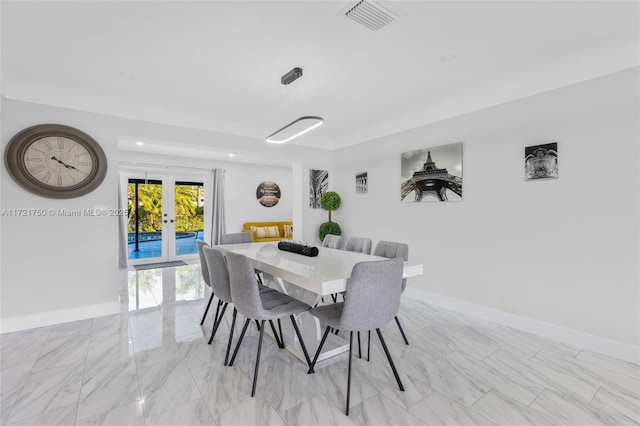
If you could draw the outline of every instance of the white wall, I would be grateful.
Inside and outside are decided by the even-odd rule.
[[[635,346],[640,346],[638,250],[639,232],[639,72],[636,68],[382,138],[335,152],[335,188],[342,196],[343,202],[334,219],[342,225],[345,236],[364,236],[379,240],[403,241],[410,245],[410,259],[424,264],[425,275],[409,280],[408,286],[431,293]],[[463,201],[455,203],[400,203],[400,154],[406,151],[463,141]],[[524,146],[558,141],[559,180],[524,182]],[[355,194],[355,174],[368,171],[369,189],[368,194]]]
[[[292,169],[244,164],[230,164],[224,167],[226,171],[226,187],[225,198],[227,207],[226,214],[226,224],[227,232],[241,232],[243,222],[293,220],[293,188]],[[262,181],[272,181],[278,184],[282,195],[278,204],[272,207],[263,207],[256,199],[256,189]]]
[[[2,331],[19,328],[21,324],[31,326],[105,313],[116,309],[119,284],[117,226],[116,218],[68,217],[18,217],[2,216],[0,225],[2,230],[0,277]],[[22,189],[11,179],[3,164],[0,188],[0,208],[84,209],[99,206],[117,207],[118,156],[118,140],[124,137],[135,137],[189,144],[190,148],[229,150],[240,155],[247,153],[290,163],[298,170],[307,170],[306,159],[310,159],[313,167],[330,165],[332,155],[326,151],[292,145],[278,146],[247,138],[173,126],[158,124],[17,101],[2,99],[2,151],[17,132],[32,125],[46,123],[59,123],[79,128],[92,136],[100,143],[106,154],[109,166],[106,178],[100,187],[86,196],[68,200],[55,200],[35,196]],[[248,203],[241,208],[243,213],[229,213],[227,221],[229,231],[246,220],[242,217],[263,219],[280,218],[304,222],[306,213],[302,199],[287,201],[287,193],[302,193],[296,186],[305,184],[302,172],[292,173],[293,177],[287,182],[287,173],[268,166],[263,176],[258,167],[239,166],[229,172],[228,193],[247,191]],[[255,187],[262,179],[279,179],[285,193],[282,207],[269,212],[255,201]],[[80,308],[92,305],[93,311]],[[285,212],[292,205],[293,213]]]
[[[22,217],[2,216],[1,314],[3,319],[68,308],[75,308],[85,305],[110,305],[114,309],[118,294],[117,245],[117,223],[115,217],[56,217],[49,214],[45,217]],[[57,123],[70,125],[84,130],[100,142],[107,157],[109,167],[104,183],[92,193],[79,198],[64,200],[45,199],[32,194],[22,189],[12,180],[3,164],[2,173],[2,209],[88,209],[101,205],[117,206],[117,187],[115,183],[118,169],[113,166],[117,157],[115,138],[110,129],[88,116],[69,111],[3,101],[2,152],[10,140],[20,130],[40,123]],[[3,320],[3,331],[7,324]]]

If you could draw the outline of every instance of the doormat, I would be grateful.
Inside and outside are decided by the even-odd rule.
[[[144,270],[160,268],[168,267],[183,266],[187,265],[188,264],[183,261],[172,261],[168,262],[163,262],[146,264],[138,265],[134,265],[134,269],[137,270]]]

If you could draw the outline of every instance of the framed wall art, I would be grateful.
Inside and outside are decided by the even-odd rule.
[[[359,194],[367,193],[368,191],[368,173],[366,172],[356,173],[355,183],[356,193]]]
[[[525,181],[543,179],[558,179],[558,163],[557,142],[545,144],[525,147]]]
[[[435,202],[462,201],[462,142],[401,153],[401,202]]]
[[[260,204],[265,207],[272,207],[278,204],[281,197],[281,191],[279,187],[275,182],[271,181],[264,181],[257,186],[256,192],[256,196]]]
[[[328,171],[324,170],[309,169],[309,207],[315,209],[321,209],[320,200],[321,196],[327,191],[328,187]]]

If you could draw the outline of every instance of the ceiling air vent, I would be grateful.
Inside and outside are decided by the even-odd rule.
[[[376,1],[370,0],[360,0],[347,7],[344,15],[350,19],[372,31],[378,31],[390,23],[398,17],[398,14],[393,11],[388,7]]]

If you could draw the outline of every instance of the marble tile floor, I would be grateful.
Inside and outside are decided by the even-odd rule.
[[[250,327],[234,367],[222,366],[232,317],[228,314],[212,346],[206,343],[214,319],[211,312],[204,326],[199,326],[205,295],[198,265],[132,272],[123,275],[123,313],[0,335],[0,425],[37,425],[325,425],[640,425],[640,366],[405,298],[399,313],[411,345],[405,346],[394,323],[383,330],[406,390],[400,393],[377,339],[372,339],[371,362],[354,357],[350,416],[344,416],[347,364],[346,353],[318,366],[314,375],[307,375],[305,366],[286,351],[279,350],[272,339],[265,338],[256,397],[250,398],[257,334],[255,327]]]

